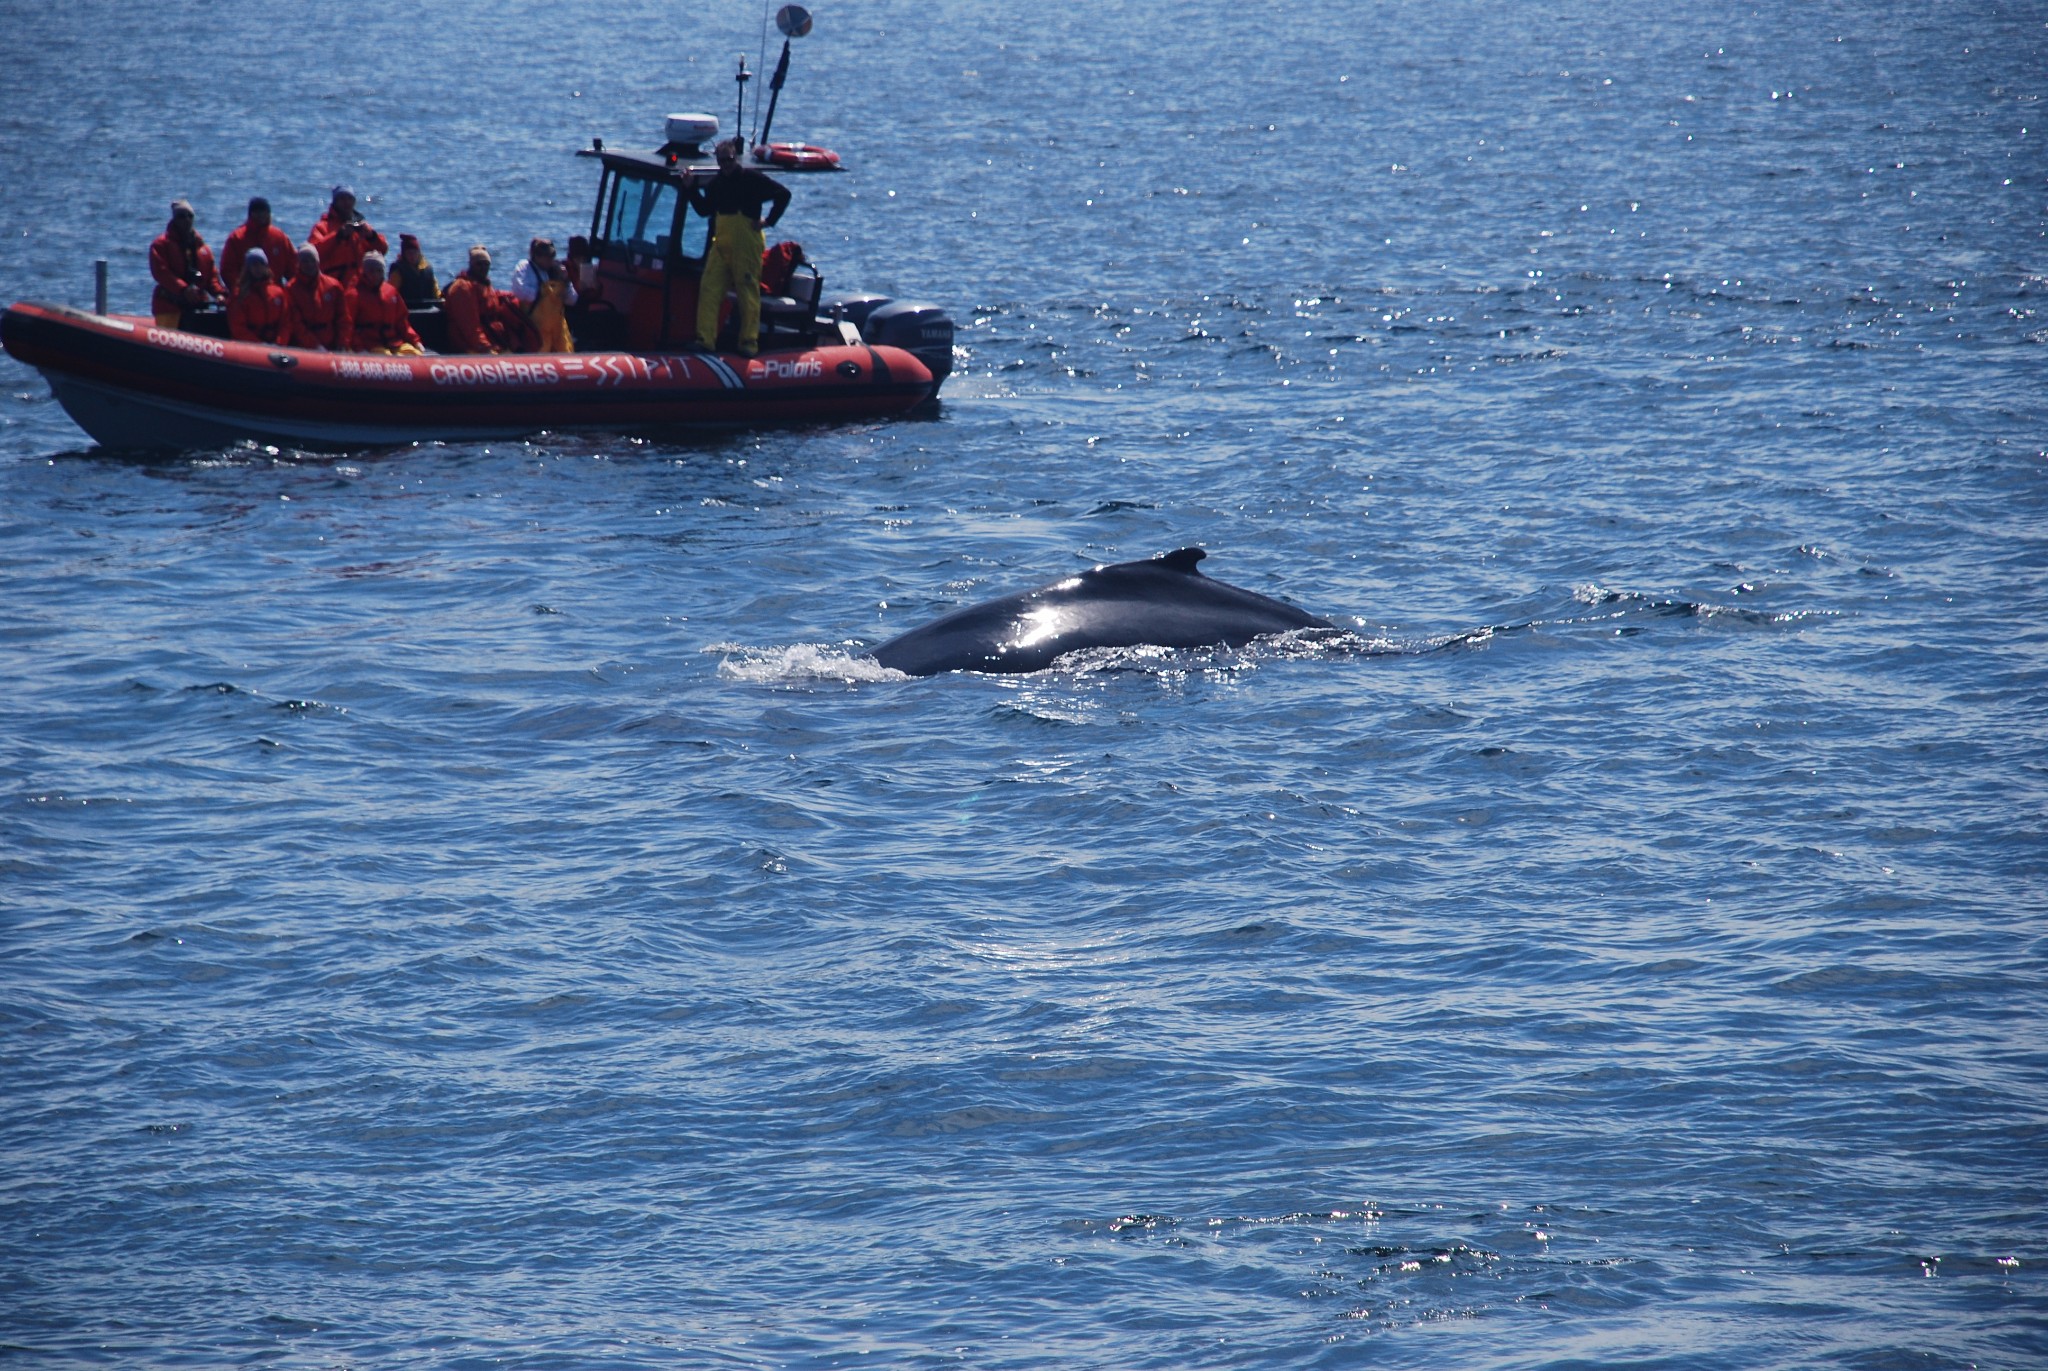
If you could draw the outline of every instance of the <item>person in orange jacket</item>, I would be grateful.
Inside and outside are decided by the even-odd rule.
[[[514,298],[490,285],[489,276],[492,260],[486,247],[479,245],[470,248],[468,269],[443,290],[444,309],[448,323],[448,342],[452,352],[491,354],[536,350],[540,337]]]
[[[249,199],[246,223],[236,227],[224,242],[219,261],[220,273],[230,295],[236,291],[245,255],[250,248],[263,248],[272,264],[272,276],[281,285],[288,285],[294,278],[296,267],[296,252],[288,236],[272,222],[271,208],[266,198],[260,196]]]
[[[288,306],[283,289],[272,280],[267,252],[259,248],[250,248],[245,256],[239,288],[226,309],[230,337],[236,341],[283,345],[286,340]]]
[[[425,349],[411,324],[405,300],[385,278],[385,262],[381,254],[372,253],[362,258],[355,285],[345,292],[346,324],[350,351],[405,355],[421,355]]]
[[[488,354],[500,351],[485,328],[490,293],[489,276],[491,259],[487,249],[480,244],[470,248],[467,269],[443,289],[443,305],[448,327],[448,345],[451,351],[461,353]]]
[[[308,243],[297,251],[297,270],[285,290],[288,312],[285,343],[289,346],[328,351],[351,351],[349,323],[344,288],[331,276],[321,271],[317,251]]]
[[[385,238],[366,222],[358,211],[353,190],[344,184],[333,188],[330,206],[312,228],[309,240],[318,251],[323,269],[347,287],[352,286],[361,261],[371,251],[382,255],[388,248]]]
[[[156,284],[152,299],[152,313],[159,328],[178,329],[184,311],[217,303],[226,293],[215,268],[212,252],[196,232],[194,207],[181,198],[171,203],[171,217],[164,232],[153,241],[149,250],[150,271]]]

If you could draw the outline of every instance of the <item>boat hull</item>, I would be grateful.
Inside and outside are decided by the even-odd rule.
[[[396,357],[332,353],[228,341],[156,327],[148,317],[97,315],[61,306],[21,303],[0,312],[0,341],[10,355],[42,372],[63,409],[97,442],[112,448],[206,448],[245,442],[339,450],[413,442],[503,439],[544,431],[590,431],[649,434],[692,428],[824,423],[900,416],[932,397],[938,385],[925,365],[909,352],[888,346],[837,345],[744,358],[733,354],[635,353]]]

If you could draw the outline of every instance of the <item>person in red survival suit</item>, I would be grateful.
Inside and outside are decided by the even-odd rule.
[[[452,352],[490,354],[536,350],[540,337],[514,298],[489,285],[491,258],[486,248],[479,244],[470,248],[468,269],[445,287],[443,297],[448,326],[448,342]]]
[[[349,351],[415,356],[425,352],[422,343],[411,324],[407,306],[402,296],[385,278],[385,261],[381,254],[372,253],[362,259],[355,285],[345,292]]]
[[[477,245],[470,248],[467,269],[444,288],[443,297],[450,351],[461,353],[489,354],[500,351],[484,327],[491,288],[489,284],[490,256],[485,246]]]
[[[541,332],[513,292],[494,289],[490,292],[486,330],[502,341],[500,350],[510,353],[535,353],[541,351],[543,341]]]
[[[796,268],[806,263],[807,258],[801,245],[793,241],[782,241],[764,250],[760,282],[762,293],[766,295],[784,295]]]
[[[226,294],[215,268],[212,252],[196,232],[194,211],[189,202],[179,198],[171,203],[171,216],[165,231],[152,242],[149,251],[150,270],[156,284],[152,299],[152,313],[159,328],[178,329],[184,311],[216,303]]]
[[[263,248],[272,263],[272,275],[280,285],[288,285],[294,278],[297,258],[296,251],[287,235],[273,224],[269,202],[259,195],[249,201],[246,222],[231,231],[223,245],[219,260],[220,273],[230,295],[237,290],[245,254],[251,248]]]
[[[333,188],[330,206],[312,228],[308,239],[318,251],[323,269],[347,287],[351,287],[362,259],[370,252],[385,253],[388,246],[385,238],[366,222],[356,208],[356,198],[351,188],[340,185]]]
[[[272,280],[267,252],[259,248],[252,248],[245,254],[240,287],[226,309],[230,337],[236,341],[285,344],[288,307],[283,289]]]
[[[349,321],[345,305],[345,291],[338,281],[320,270],[317,250],[308,244],[297,250],[297,270],[284,290],[288,309],[285,342],[289,346],[328,351],[351,351]]]

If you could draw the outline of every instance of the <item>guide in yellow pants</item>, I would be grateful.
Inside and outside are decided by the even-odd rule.
[[[749,356],[758,351],[763,230],[776,224],[789,205],[790,191],[756,169],[742,167],[743,140],[731,137],[715,146],[718,171],[710,180],[692,185],[687,194],[690,207],[712,219],[713,230],[699,287],[696,334],[699,345],[714,348],[719,314],[727,287],[737,294],[739,350]]]
[[[696,326],[697,342],[707,349],[715,347],[720,311],[726,291],[731,288],[737,296],[738,351],[751,357],[758,351],[760,310],[760,279],[764,246],[763,234],[751,216],[727,212],[717,216],[699,285]]]

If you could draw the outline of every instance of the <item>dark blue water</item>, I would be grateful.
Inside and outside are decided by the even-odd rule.
[[[962,323],[959,368],[935,414],[910,422],[638,444],[593,436],[325,456],[243,449],[142,460],[94,450],[22,366],[0,368],[0,1343],[24,1365],[1964,1368],[2048,1365],[2048,157],[2048,14],[2038,5],[888,4],[819,6],[776,130],[840,149],[854,173],[805,183],[786,225],[840,287],[932,298]],[[92,257],[112,259],[116,308],[145,307],[144,249],[179,194],[217,244],[258,192],[302,235],[339,179],[443,266],[587,223],[587,138],[650,145],[669,110],[729,111],[733,54],[760,62],[761,14],[747,7],[350,6],[346,11],[92,0],[16,18],[0,88],[0,297],[89,301]],[[1125,655],[1031,678],[888,679],[857,652],[952,606],[1194,542],[1211,573],[1355,627],[1371,650]]]

